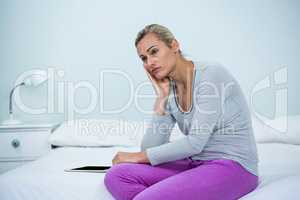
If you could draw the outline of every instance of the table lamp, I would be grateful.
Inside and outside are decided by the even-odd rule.
[[[2,122],[2,125],[13,125],[22,124],[22,122],[20,120],[14,119],[13,114],[13,103],[12,103],[14,91],[21,86],[33,86],[35,87],[40,85],[45,82],[48,78],[47,72],[42,70],[34,70],[30,76],[25,79],[20,83],[15,85],[10,92],[9,101],[9,119]]]

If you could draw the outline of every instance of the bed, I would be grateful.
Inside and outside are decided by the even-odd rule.
[[[105,173],[65,172],[64,169],[86,165],[104,165],[111,164],[111,160],[114,154],[118,151],[138,151],[139,147],[136,145],[127,147],[121,146],[93,147],[74,147],[66,146],[53,149],[45,156],[37,160],[0,175],[0,200],[33,200],[37,199],[50,200],[66,200],[70,199],[75,200],[113,200],[113,198],[106,189],[103,181]],[[260,181],[259,186],[252,192],[241,198],[243,200],[263,200],[267,199],[278,200],[289,200],[300,199],[300,145],[277,143],[263,143],[258,145]]]
[[[103,183],[104,173],[92,173],[64,172],[64,169],[88,164],[93,165],[110,164],[111,158],[118,150],[135,151],[139,147],[103,147],[99,148],[91,147],[87,148],[79,147],[61,147],[53,150],[47,155],[37,160],[10,171],[0,176],[0,200],[33,200],[37,199],[50,200],[69,199],[96,200],[113,200],[112,196],[107,191]],[[300,146],[285,144],[273,144],[258,144],[260,162],[259,166],[260,174],[260,184],[256,190],[240,199],[244,200],[259,200],[266,199],[279,200],[300,199]]]

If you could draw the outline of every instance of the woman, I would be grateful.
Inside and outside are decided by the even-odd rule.
[[[139,56],[143,62],[146,72],[154,87],[157,94],[151,126],[147,130],[143,138],[141,146],[141,152],[118,152],[113,161],[113,167],[107,172],[104,183],[115,199],[153,200],[164,199],[181,200],[185,199],[192,200],[215,200],[219,199],[226,200],[238,199],[255,189],[258,185],[257,158],[256,148],[247,104],[238,83],[226,69],[217,64],[207,64],[188,60],[182,56],[179,44],[170,31],[164,26],[153,24],[147,26],[139,32],[135,44]],[[181,130],[186,137],[170,142],[169,139],[171,131],[176,122]]]

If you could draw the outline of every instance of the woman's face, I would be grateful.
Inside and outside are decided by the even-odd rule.
[[[154,34],[150,33],[146,35],[140,41],[137,46],[137,50],[138,54],[142,61],[145,69],[149,73],[155,78],[158,79],[162,79],[168,76],[169,74],[173,69],[176,63],[176,52],[178,52],[178,44],[176,40],[172,41],[171,48],[169,47]]]

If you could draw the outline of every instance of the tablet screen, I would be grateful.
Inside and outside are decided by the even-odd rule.
[[[76,168],[69,169],[65,169],[64,171],[69,172],[89,172],[100,173],[104,173],[112,166],[85,166]]]
[[[83,166],[85,167],[74,168],[70,170],[106,170],[110,168],[110,166]]]

